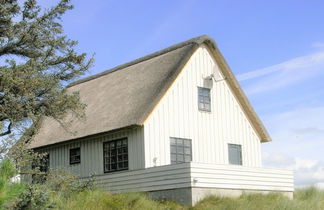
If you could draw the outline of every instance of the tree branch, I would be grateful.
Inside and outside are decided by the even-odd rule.
[[[10,134],[11,134],[11,132],[12,122],[9,123],[9,124],[6,132],[0,133],[0,137],[3,136]]]

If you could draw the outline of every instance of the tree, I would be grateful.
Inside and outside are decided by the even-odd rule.
[[[34,134],[39,124],[39,120],[44,116],[54,118],[60,122],[68,112],[74,113],[77,117],[81,117],[85,106],[80,102],[78,93],[67,93],[66,85],[84,73],[89,68],[93,61],[93,58],[88,59],[85,53],[79,53],[74,49],[78,42],[68,39],[64,32],[60,22],[63,14],[68,10],[73,8],[69,0],[62,0],[51,8],[45,10],[40,7],[36,0],[27,0],[20,4],[17,0],[0,0],[0,138],[3,140],[0,143],[0,155],[6,152],[8,148],[3,145],[8,145],[8,141],[12,141],[12,135],[19,131],[24,134],[21,141],[25,143],[29,141]]]

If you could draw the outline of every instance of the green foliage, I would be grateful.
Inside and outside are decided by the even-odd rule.
[[[9,180],[17,174],[15,168],[13,164],[10,160],[6,159],[5,159],[0,162],[0,209],[5,209],[5,204],[7,204],[14,200],[21,193],[25,190],[25,186],[23,184],[13,183]]]
[[[194,210],[198,210],[202,209],[207,210],[282,210],[320,210],[324,209],[324,192],[313,188],[308,188],[295,191],[295,198],[292,200],[280,194],[273,193],[267,194],[244,194],[238,198],[234,198],[211,196],[199,202],[193,207],[183,206],[174,202],[164,202],[154,201],[148,198],[145,194],[135,193],[111,194],[105,191],[97,190],[87,190],[74,194],[67,198],[56,196],[54,199],[57,204],[56,209],[85,209],[89,210],[118,209],[124,210],[137,209],[155,209]]]
[[[68,199],[57,199],[58,209],[71,210],[69,209],[88,210],[106,210],[104,209],[127,210],[137,209],[146,210],[150,210],[154,209],[159,210],[180,210],[185,208],[180,205],[173,202],[165,202],[163,203],[154,201],[148,198],[145,194],[135,193],[111,194],[105,191],[98,190],[94,190],[90,191],[88,190],[79,193],[72,196]]]
[[[316,210],[320,210],[324,209],[324,191],[321,191],[313,187],[309,188],[295,190],[294,199],[290,199],[280,194],[273,193],[267,194],[244,194],[238,198],[227,198],[211,196],[203,200],[197,204],[192,209],[207,209],[219,210],[223,209],[230,210],[247,210],[245,209],[254,210]]]
[[[24,191],[12,202],[6,205],[8,209],[34,210],[41,209],[49,209],[58,208],[58,201],[63,199],[69,199],[74,195],[84,191],[91,190],[93,187],[92,181],[81,181],[78,177],[67,171],[62,169],[58,170],[50,171],[46,177],[46,181],[41,184],[31,184],[27,185]]]
[[[60,22],[63,14],[68,10],[73,8],[69,0],[61,0],[54,6],[46,10],[42,9],[38,4],[36,0],[26,0],[22,2],[17,0],[0,0],[0,136],[8,136],[13,130],[20,135],[23,134],[22,142],[28,142],[35,133],[39,125],[39,120],[43,117],[51,117],[62,123],[65,116],[69,113],[78,117],[82,117],[85,105],[80,102],[78,92],[67,92],[66,85],[84,73],[89,67],[94,59],[87,59],[85,53],[79,53],[74,50],[78,41],[71,40],[66,37]],[[34,125],[32,127],[25,132],[30,125]],[[0,152],[5,151],[0,148]]]

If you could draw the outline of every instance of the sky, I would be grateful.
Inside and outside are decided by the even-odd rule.
[[[171,1],[133,0],[116,1],[108,0],[73,0],[75,9],[65,15],[62,22],[66,34],[71,38],[79,41],[78,50],[95,56],[95,64],[86,75],[91,75],[146,55],[182,41],[201,35],[206,34],[214,39],[256,111],[268,130],[273,140],[269,143],[262,144],[263,160],[263,166],[295,170],[295,185],[300,186],[314,184],[320,187],[324,187],[324,9],[324,1],[306,0],[239,1],[229,0],[175,0]],[[48,6],[48,1],[42,0],[42,5]]]

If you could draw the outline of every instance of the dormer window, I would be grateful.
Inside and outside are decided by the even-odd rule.
[[[212,112],[211,111],[211,104],[210,89],[208,88],[198,87],[198,109],[202,111]]]

